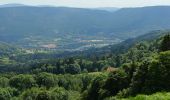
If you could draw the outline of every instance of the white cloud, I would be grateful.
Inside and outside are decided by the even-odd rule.
[[[19,3],[35,5],[48,5],[63,6],[80,7],[131,7],[142,6],[146,6],[163,5],[170,5],[170,0],[0,0],[0,4],[13,3]]]

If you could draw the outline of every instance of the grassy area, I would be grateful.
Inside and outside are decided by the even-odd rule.
[[[167,92],[158,92],[160,93],[156,93],[151,95],[138,95],[135,97],[131,97],[124,99],[119,99],[122,100],[170,100],[170,92],[165,93]]]
[[[115,97],[108,98],[105,100],[170,100],[170,92],[160,92],[150,95],[138,95],[135,97],[131,97],[127,98],[119,99]]]

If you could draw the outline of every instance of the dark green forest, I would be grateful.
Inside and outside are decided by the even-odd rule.
[[[1,43],[0,48],[0,91],[0,100],[125,100],[131,100],[139,98],[145,95],[152,95],[150,100],[154,100],[152,96],[162,95],[166,95],[164,100],[170,98],[169,91],[170,93],[170,32],[160,31],[158,32],[152,32],[152,34],[145,35],[132,39],[127,40],[119,44],[114,45],[110,47],[104,47],[110,49],[107,53],[104,48],[99,49],[101,50],[97,54],[91,52],[100,50],[93,49],[88,50],[83,52],[76,52],[75,56],[74,53],[69,56],[61,57],[56,57],[55,54],[45,54],[41,53],[29,54],[25,54],[25,52],[19,48],[8,45],[10,44]],[[162,93],[154,94],[158,92]]]

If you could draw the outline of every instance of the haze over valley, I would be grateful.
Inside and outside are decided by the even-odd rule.
[[[29,6],[18,4],[9,4],[7,5],[1,5],[0,12],[1,19],[0,22],[0,37],[1,41],[5,42],[25,48],[33,49],[51,49],[59,51],[68,51],[85,50],[92,47],[101,47],[109,45],[118,43],[126,39],[142,35],[154,30],[160,30],[169,29],[170,25],[170,6],[157,6],[147,7],[127,8],[117,9],[112,11],[108,11],[108,9],[104,8],[93,9],[83,8],[56,7]]]

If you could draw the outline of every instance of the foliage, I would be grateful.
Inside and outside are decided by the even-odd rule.
[[[166,92],[168,93],[164,92],[159,92],[161,93],[157,93],[150,95],[137,95],[136,97],[132,97],[121,99],[116,98],[116,100],[169,100],[170,96],[170,93]],[[111,97],[113,98],[106,99],[109,100],[115,100],[115,98]]]
[[[9,89],[4,88],[0,88],[0,100],[9,100],[11,97],[12,96],[8,90]]]
[[[165,51],[170,50],[170,34],[166,35],[163,37],[162,45],[161,43],[160,49],[161,51]]]
[[[92,56],[88,58],[79,57],[75,57],[52,59],[36,60],[34,61],[28,60],[28,63],[22,64],[20,63],[16,66],[7,67],[7,69],[2,69],[5,67],[0,67],[3,71],[0,75],[0,99],[5,100],[11,100],[9,99],[18,100],[81,100],[102,100],[107,99],[116,100],[120,99],[120,100],[124,97],[128,97],[133,100],[137,99],[152,98],[148,96],[140,95],[136,97],[130,97],[140,94],[151,94],[162,91],[170,91],[170,67],[170,50],[166,49],[160,51],[161,47],[167,47],[167,43],[169,43],[167,39],[168,35],[167,35],[159,39],[151,41],[144,41],[136,44],[132,47],[127,50],[127,52],[115,54],[114,53],[98,56]]]
[[[9,82],[10,86],[18,89],[23,90],[34,87],[35,85],[36,87],[36,82],[32,75],[27,75],[19,74],[21,75],[17,75],[11,78]]]
[[[56,78],[55,79],[55,75],[48,73],[38,73],[40,74],[36,75],[36,81],[39,86],[50,88],[51,87],[53,87],[58,84],[56,83],[58,82]]]

